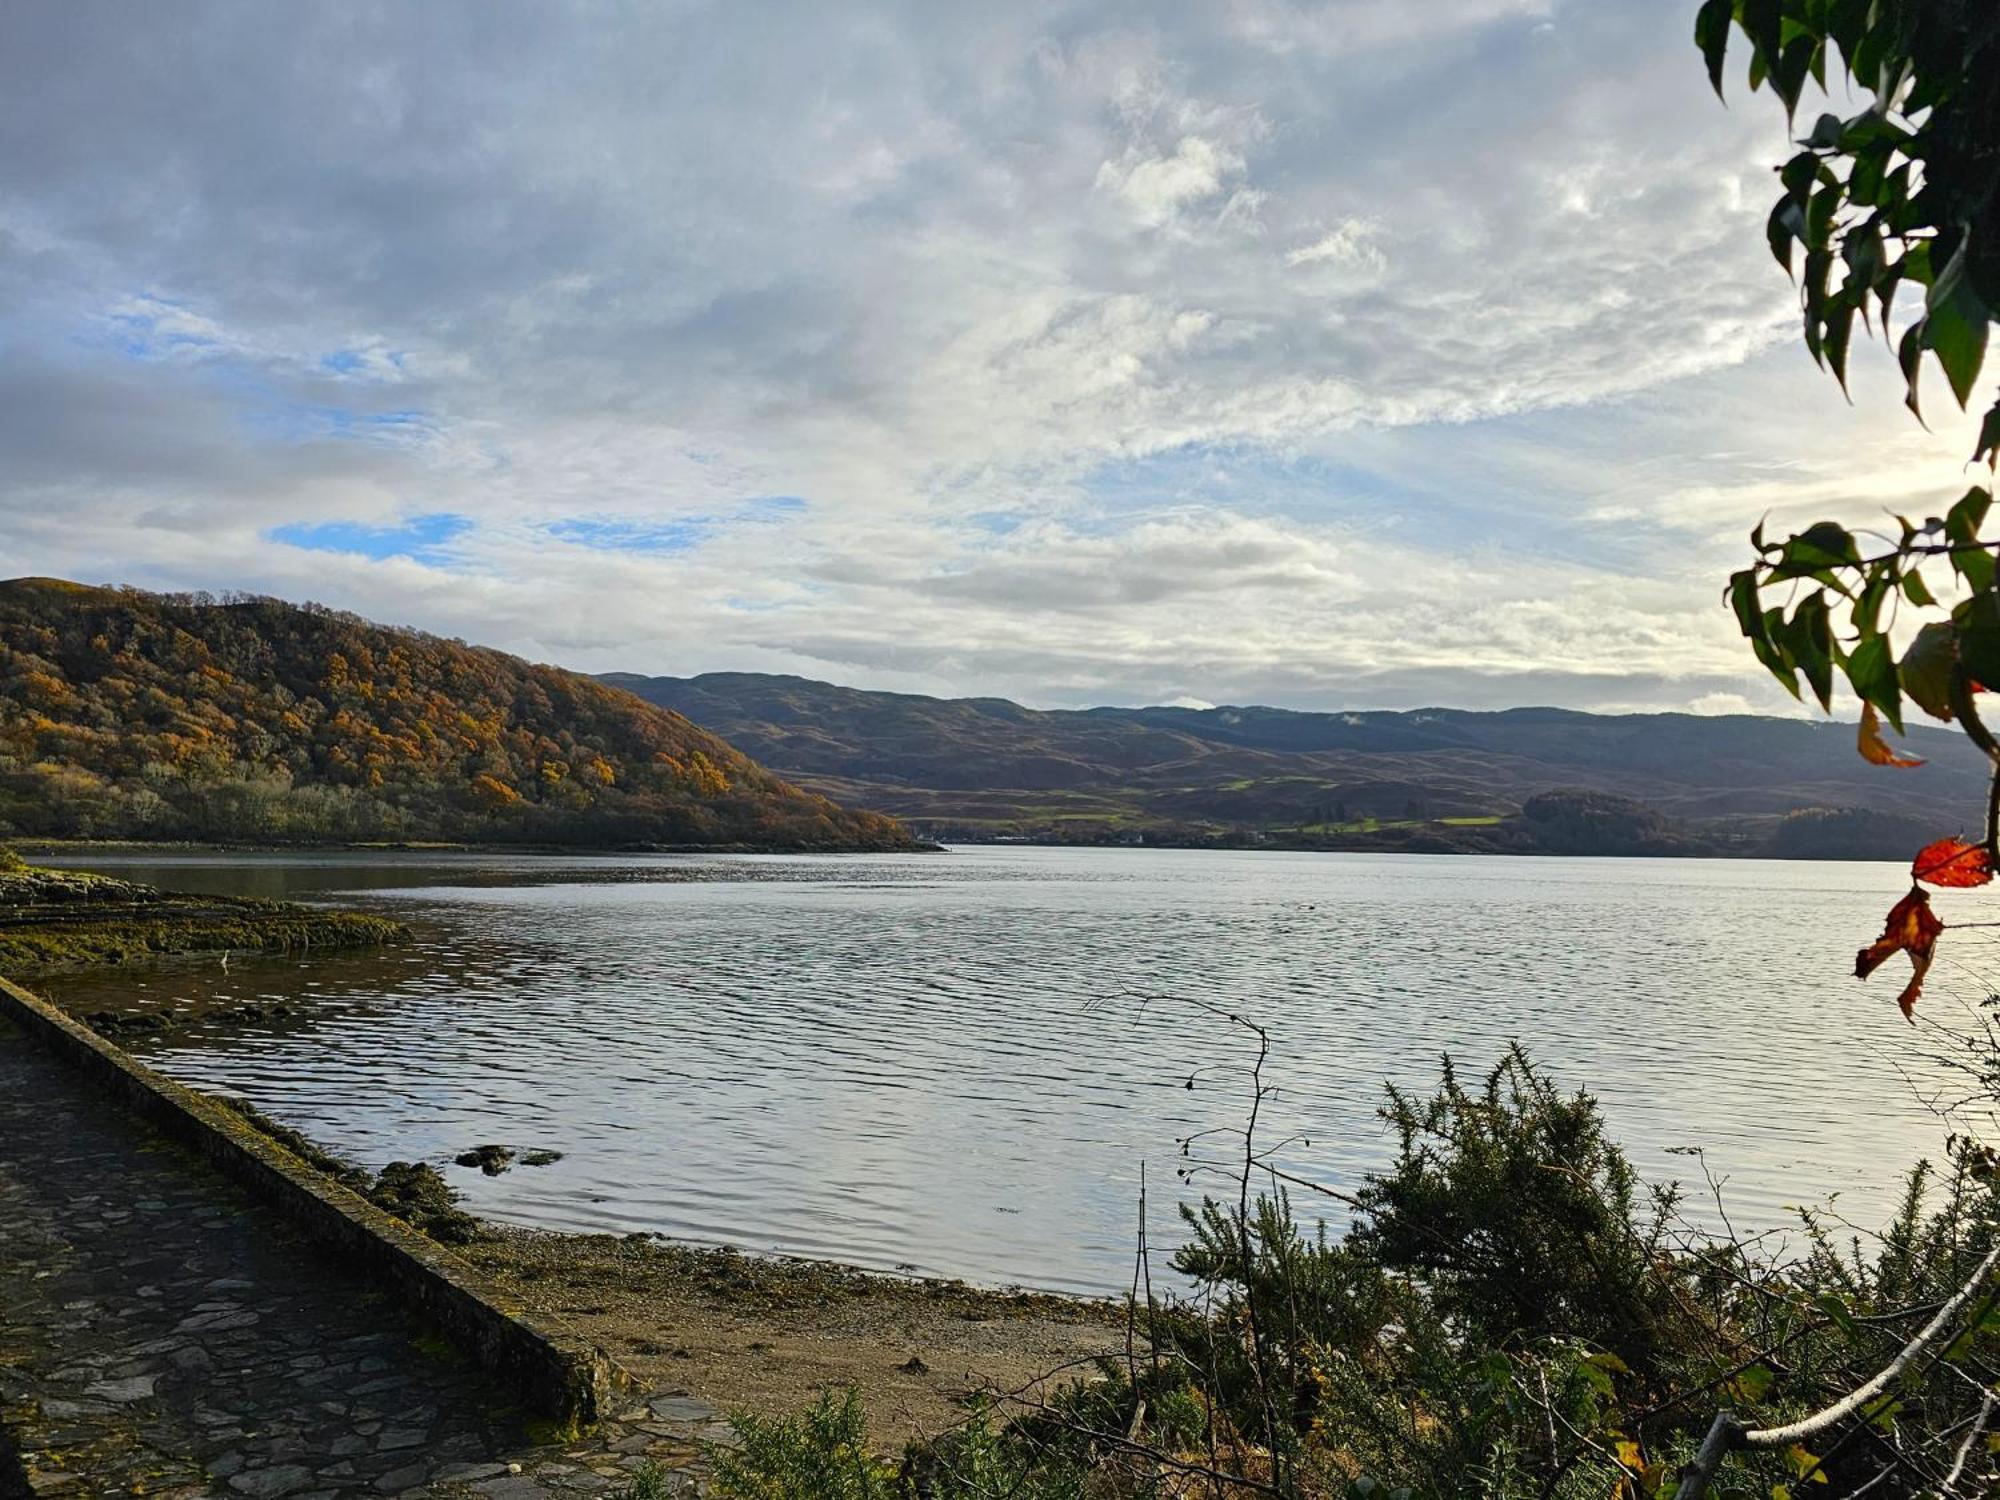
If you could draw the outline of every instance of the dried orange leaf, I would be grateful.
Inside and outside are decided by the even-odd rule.
[[[1924,759],[1903,754],[1887,743],[1882,735],[1879,717],[1873,704],[1864,704],[1857,740],[1859,751],[1863,758],[1873,764],[1899,768],[1912,768],[1926,764]]]
[[[1994,873],[1987,848],[1954,838],[1946,838],[1928,845],[1916,855],[1912,867],[1913,879],[1938,887],[1963,888],[1982,886],[1992,881]]]
[[[1909,982],[1897,997],[1897,1003],[1906,1019],[1910,1019],[1932,960],[1936,939],[1945,926],[1931,910],[1928,893],[1914,885],[1910,892],[1891,909],[1886,918],[1882,936],[1857,954],[1855,974],[1864,980],[1892,954],[1902,950],[1910,956],[1913,972]]]

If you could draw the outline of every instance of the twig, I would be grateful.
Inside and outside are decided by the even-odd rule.
[[[1979,1413],[1968,1430],[1957,1451],[1953,1465],[1943,1481],[1942,1488],[1946,1494],[1957,1494],[1956,1486],[1963,1473],[1974,1444],[1984,1430],[1994,1404],[1994,1394],[1989,1390],[1984,1393]]]
[[[1693,1462],[1686,1469],[1674,1500],[1701,1500],[1727,1454],[1736,1447],[1783,1448],[1816,1436],[1859,1412],[1895,1382],[1979,1292],[2000,1260],[2000,1244],[1994,1245],[1970,1279],[1943,1306],[1936,1315],[1878,1374],[1826,1408],[1798,1421],[1775,1428],[1747,1430],[1728,1412],[1718,1413]]]

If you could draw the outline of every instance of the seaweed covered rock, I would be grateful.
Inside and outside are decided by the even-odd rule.
[[[99,874],[32,866],[10,852],[0,863],[0,973],[35,973],[67,968],[121,966],[182,954],[287,952],[378,945],[408,936],[403,924],[383,917],[252,898],[189,895]]]

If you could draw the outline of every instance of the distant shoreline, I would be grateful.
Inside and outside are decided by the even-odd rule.
[[[766,854],[795,856],[945,852],[942,843],[920,839],[905,847],[885,849],[864,845],[799,847],[790,845],[741,843],[709,844],[584,845],[455,842],[447,841],[372,841],[327,843],[193,840],[75,839],[0,836],[0,845],[27,854],[192,852],[274,854],[312,854],[369,853],[547,855],[611,857],[647,854]]]
[[[766,855],[796,857],[950,853],[952,847],[974,848],[1097,849],[1147,851],[1425,856],[1442,858],[1495,857],[1514,859],[1658,859],[1764,861],[1787,863],[1898,863],[1903,856],[1868,852],[1780,854],[1755,846],[1633,850],[1558,850],[1534,848],[1407,847],[1364,842],[1318,843],[1241,839],[1134,841],[945,836],[891,851],[865,847],[803,849],[772,844],[597,846],[430,842],[415,841],[324,844],[110,839],[0,839],[0,843],[26,854],[52,855],[213,853],[226,855],[461,854],[608,859],[646,855]]]

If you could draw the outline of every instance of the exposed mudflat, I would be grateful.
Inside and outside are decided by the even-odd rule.
[[[942,1431],[965,1416],[967,1399],[981,1391],[1016,1391],[1059,1369],[1064,1379],[1088,1376],[1090,1356],[1124,1352],[1125,1328],[1121,1305],[1038,1293],[993,1291],[950,1280],[904,1280],[822,1262],[767,1258],[670,1244],[647,1238],[556,1234],[488,1225],[489,1233],[461,1251],[540,1310],[556,1314],[614,1355],[651,1388],[684,1390],[725,1410],[775,1415],[798,1411],[828,1387],[856,1386],[868,1405],[877,1443],[897,1448],[905,1437]]]

